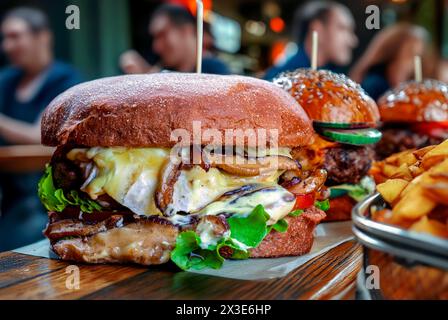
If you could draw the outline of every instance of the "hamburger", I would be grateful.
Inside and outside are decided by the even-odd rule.
[[[49,221],[44,233],[49,240],[53,251],[62,259],[88,263],[135,263],[145,265],[163,264],[171,260],[182,269],[219,268],[225,259],[238,259],[300,255],[310,251],[313,241],[313,229],[326,215],[319,207],[325,206],[323,194],[326,172],[318,168],[303,171],[300,161],[292,158],[291,149],[306,145],[313,137],[312,124],[306,114],[289,95],[269,82],[246,77],[167,73],[148,75],[137,75],[106,78],[78,85],[58,96],[45,110],[42,121],[42,143],[56,148],[37,189],[42,202],[49,212]],[[303,194],[312,194],[317,201],[303,208],[295,200]],[[198,138],[198,121],[201,131]]]
[[[380,160],[384,159],[393,154],[409,149],[417,149],[432,145],[439,144],[448,138],[448,86],[441,82],[434,80],[426,80],[422,82],[411,81],[402,84],[396,88],[387,92],[379,99],[378,104],[381,116],[383,137],[376,147],[377,158]]]
[[[286,90],[303,108],[312,120],[315,131],[313,145],[294,148],[293,155],[297,158],[304,158],[307,162],[301,162],[304,168],[320,167],[326,170],[328,174],[326,184],[330,192],[330,207],[327,213],[326,221],[350,220],[352,207],[366,196],[374,191],[374,182],[367,174],[372,164],[374,153],[372,145],[380,139],[381,133],[375,129],[379,121],[379,112],[375,103],[358,84],[343,75],[324,70],[299,69],[294,71],[284,73],[274,79],[274,83]]]

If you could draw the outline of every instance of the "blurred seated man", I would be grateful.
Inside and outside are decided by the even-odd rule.
[[[194,72],[196,67],[196,18],[186,9],[180,6],[165,4],[159,7],[154,13],[149,24],[149,32],[153,40],[152,46],[154,53],[160,57],[159,65],[155,66],[150,65],[137,52],[132,50],[124,53],[120,59],[120,66],[125,73],[146,73],[159,72],[164,69],[173,71],[184,72]],[[204,51],[203,55],[202,68],[202,73],[221,74],[230,74],[226,65],[209,51]]]
[[[275,66],[268,70],[264,78],[270,80],[276,77],[280,72],[290,71],[300,68],[308,68],[311,66],[312,36],[313,31],[317,31],[319,35],[317,65],[320,68],[336,71],[340,71],[341,67],[347,66],[352,60],[352,51],[358,45],[358,40],[354,32],[355,24],[354,19],[349,9],[342,4],[332,1],[309,1],[297,10],[294,21],[294,26],[299,48],[298,52],[283,64]]]
[[[429,34],[424,28],[406,23],[399,23],[388,27],[377,33],[365,52],[354,66],[350,72],[350,77],[362,85],[369,95],[376,100],[389,89],[397,86],[402,82],[414,79],[414,58],[417,54],[422,57],[423,77],[434,77],[434,64],[436,60],[433,56]]]
[[[3,19],[0,28],[2,36],[2,49],[12,65],[0,71],[0,145],[35,144],[40,144],[40,116],[44,109],[56,96],[70,87],[80,82],[80,76],[72,67],[54,60],[52,52],[52,36],[46,15],[39,10],[25,7],[14,9],[7,13]],[[40,238],[42,229],[45,225],[46,218],[37,197],[37,184],[40,174],[16,174],[0,173],[0,187],[2,194],[0,225],[0,251],[6,250],[32,242]]]

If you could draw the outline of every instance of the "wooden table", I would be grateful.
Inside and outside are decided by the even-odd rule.
[[[80,290],[69,290],[66,286],[67,276],[66,269],[69,263],[10,252],[0,253],[0,299],[166,299],[235,299],[353,299],[356,287],[356,277],[361,265],[362,254],[360,246],[353,241],[349,241],[317,257],[293,271],[283,278],[259,281],[246,281],[208,276],[187,272],[179,272],[166,266],[148,268],[132,266],[104,265],[79,265],[80,273]]]

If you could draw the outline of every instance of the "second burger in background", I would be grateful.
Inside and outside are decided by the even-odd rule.
[[[411,81],[404,83],[395,89],[388,92],[379,99],[378,104],[383,125],[383,137],[376,147],[377,158],[381,160],[395,153],[411,149],[420,148],[441,143],[443,141],[448,138],[448,86],[441,82],[434,80],[426,80],[422,82]]]
[[[312,167],[318,166],[323,168],[328,172],[327,185],[330,190],[330,208],[327,212],[327,221],[350,220],[352,206],[374,190],[374,182],[367,175],[374,157],[374,151],[371,145],[377,143],[381,137],[381,133],[375,129],[379,122],[379,112],[375,103],[363,90],[358,84],[343,75],[324,70],[298,69],[292,72],[281,74],[274,82],[288,91],[305,110],[313,121],[315,132],[315,141],[313,145],[305,147],[297,148],[293,151],[293,156],[299,158],[305,157],[311,161],[301,165]]]

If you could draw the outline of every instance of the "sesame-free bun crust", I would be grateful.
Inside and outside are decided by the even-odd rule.
[[[433,80],[426,80],[421,83],[413,81],[407,82],[402,84],[396,88],[385,93],[378,101],[380,111],[382,122],[435,122],[448,120],[448,85],[439,81]]]
[[[314,231],[316,226],[326,217],[326,213],[315,207],[312,207],[305,210],[300,216],[296,217],[288,216],[284,218],[288,224],[288,229],[283,233],[272,230],[256,248],[250,250],[250,258],[268,258],[290,256],[299,256],[307,253],[311,250],[314,240]]]
[[[380,121],[378,108],[373,99],[369,97],[359,85],[344,75],[335,73],[325,70],[297,69],[297,70],[281,74],[274,82],[289,92],[305,110],[310,118],[317,121],[337,123],[367,123],[373,125]]]
[[[270,129],[278,129],[278,145],[286,147],[298,146],[308,144],[312,138],[312,128],[311,123],[305,112],[286,92],[269,82],[249,77],[167,73],[148,75],[128,75],[101,79],[77,85],[58,96],[45,110],[42,121],[42,144],[52,146],[68,144],[84,146],[164,147],[173,147],[178,141],[169,138],[174,129],[185,129],[192,141],[193,121],[200,121],[202,132],[206,129],[217,129],[223,137],[226,129],[258,130],[267,129],[267,141],[275,137]],[[218,142],[211,136],[200,141],[203,145],[213,143],[224,144],[224,139]],[[256,145],[265,145],[263,139],[257,139]],[[253,140],[246,139],[245,145],[254,145]],[[233,144],[239,144],[235,139]]]

